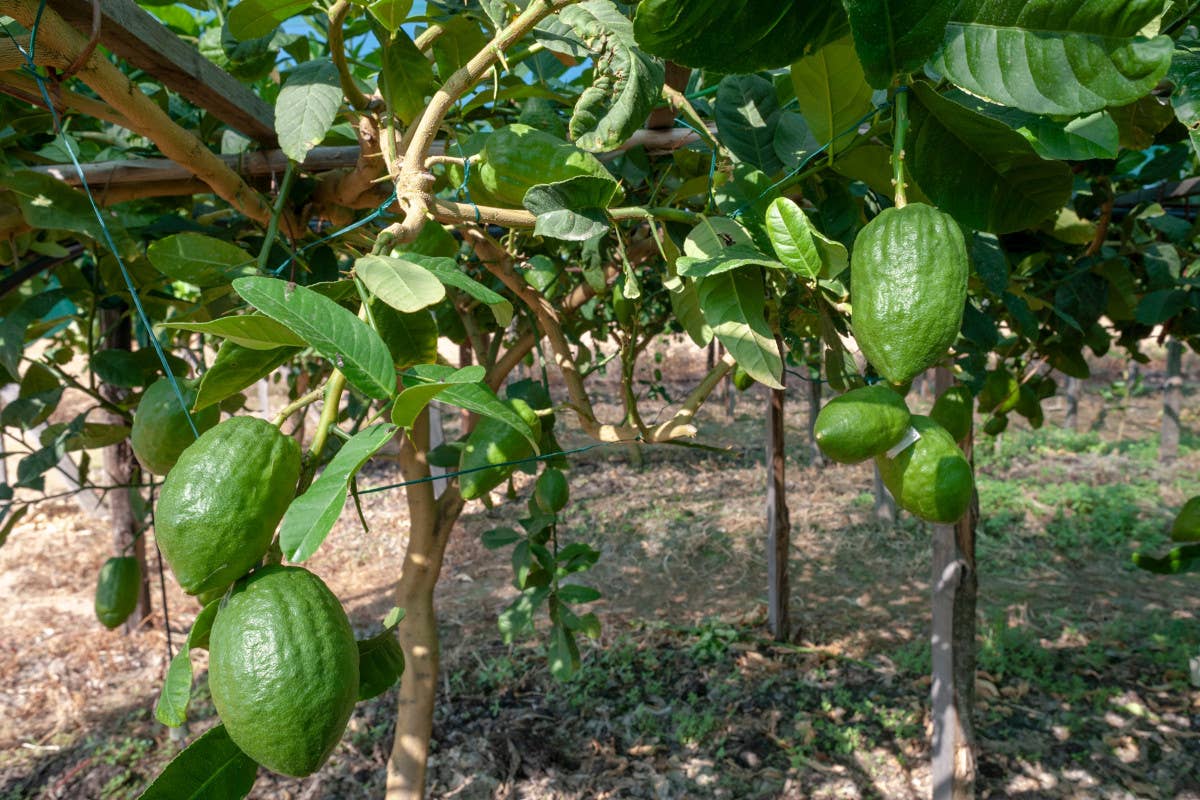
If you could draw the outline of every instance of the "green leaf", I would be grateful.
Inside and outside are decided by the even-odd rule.
[[[471,278],[459,269],[457,263],[450,258],[425,256],[407,252],[404,257],[426,268],[446,286],[455,288],[488,306],[499,325],[505,327],[511,322],[513,314],[512,304],[505,297]]]
[[[1132,557],[1133,563],[1140,568],[1158,574],[1177,574],[1200,569],[1200,544],[1187,544],[1173,549],[1164,557],[1155,557],[1140,553],[1134,553]]]
[[[1039,157],[1024,137],[1002,124],[945,99],[926,84],[915,83],[910,107],[912,126],[905,160],[926,196],[965,226],[996,233],[1008,233],[1034,226],[1058,210],[1070,197],[1073,173],[1065,163],[1047,161]]]
[[[0,548],[4,545],[15,526],[20,523],[31,507],[28,505],[24,505],[11,513],[5,521],[3,512],[7,507],[0,509],[0,520],[4,522],[0,527]]]
[[[1155,325],[1160,324],[1174,317],[1185,309],[1194,307],[1195,303],[1190,298],[1190,292],[1178,290],[1159,290],[1150,292],[1143,296],[1136,308],[1135,317],[1138,322],[1147,325]]]
[[[246,796],[255,782],[258,765],[234,745],[223,725],[219,724],[205,733],[180,752],[139,796],[139,800],[237,800]]]
[[[34,229],[51,230],[64,230],[82,234],[100,242],[104,241],[96,216],[84,193],[49,175],[26,170],[19,170],[8,175],[0,176],[0,188],[11,190],[15,195],[25,221]]]
[[[266,316],[251,314],[225,317],[207,322],[191,323],[168,323],[163,327],[210,335],[219,336],[249,349],[260,350],[271,350],[281,347],[303,347],[306,343],[285,326]]]
[[[343,373],[349,381],[367,396],[377,399],[389,399],[395,390],[395,372],[389,351],[377,333],[348,310],[320,294],[304,287],[292,285],[279,279],[262,277],[246,277],[235,280],[233,284],[235,291],[263,313],[290,328]]]
[[[311,5],[311,0],[243,0],[230,11],[227,22],[229,32],[240,41],[264,37],[274,32],[283,22],[307,8]]]
[[[584,2],[564,8],[558,14],[559,21],[572,29],[593,56],[592,84],[584,89],[575,105],[569,125],[569,132],[576,145],[584,150],[600,152],[614,149],[641,127],[658,100],[664,84],[664,66],[638,50],[635,43],[632,23],[611,0],[584,0]]]
[[[412,0],[372,0],[367,7],[371,15],[389,32],[396,32],[408,16],[412,7]]]
[[[186,710],[190,696],[193,676],[189,649],[184,647],[171,659],[155,710],[155,716],[158,721],[169,727],[179,727],[185,724],[187,720]]]
[[[793,272],[811,281],[820,275],[823,264],[813,236],[813,229],[804,211],[790,199],[781,197],[774,200],[768,209],[766,220],[767,232],[776,254],[784,265]]]
[[[246,348],[231,341],[226,341],[221,346],[213,363],[201,378],[193,411],[197,411],[220,402],[250,386],[293,357],[302,348],[284,347],[264,351]]]
[[[411,429],[420,413],[435,397],[449,387],[449,383],[427,383],[407,387],[396,397],[391,414],[392,423],[404,429]]]
[[[134,353],[128,350],[106,349],[95,354],[90,363],[91,369],[101,381],[109,385],[127,388],[134,388],[148,383],[152,373]]]
[[[71,432],[62,443],[64,453],[88,449],[96,449],[118,444],[126,439],[130,432],[130,426],[85,422],[81,427]],[[62,433],[68,430],[69,426],[61,423],[46,426],[39,435],[40,445],[47,446]]]
[[[560,586],[557,594],[560,600],[565,603],[578,604],[593,602],[601,598],[601,593],[593,587],[585,586],[577,584],[565,584]]]
[[[1161,103],[1157,97],[1147,96],[1127,105],[1111,108],[1109,112],[1118,128],[1118,140],[1121,147],[1133,150],[1144,150],[1150,148],[1155,142],[1156,136],[1169,125],[1174,114],[1170,107]],[[1139,162],[1143,157],[1140,153],[1138,157]],[[1140,172],[1144,167],[1138,167]]]
[[[835,155],[854,142],[853,130],[859,120],[872,109],[872,91],[866,80],[850,38],[846,37],[825,45],[812,54],[798,60],[791,65],[791,78],[799,110],[818,145],[832,142],[830,152]]]
[[[485,531],[481,536],[481,543],[488,549],[493,550],[508,546],[515,543],[523,538],[521,534],[510,527],[502,527]]]
[[[560,680],[565,680],[577,672],[581,664],[579,652],[572,633],[562,625],[556,625],[552,628],[548,654],[549,668],[554,677]]]
[[[481,382],[455,382],[455,376],[465,371],[444,365],[416,365],[402,375],[402,383],[406,387],[430,383],[446,383],[451,384],[438,396],[441,401],[467,410],[480,415],[498,420],[521,432],[534,448],[535,452],[539,452],[539,443],[532,435],[529,426],[520,415],[507,404],[500,400],[488,386]]]
[[[1085,4],[1033,0],[965,0],[958,5],[946,30],[945,40],[932,62],[934,69],[970,93],[993,102],[1033,113],[1072,116],[1132,102],[1149,93],[1166,74],[1174,47],[1170,36],[1145,37],[1139,33],[1161,13],[1162,3],[1155,0],[1098,0]]]
[[[209,288],[228,284],[233,278],[245,275],[252,275],[256,272],[255,259],[243,249],[231,243],[202,234],[189,232],[172,235],[152,243],[147,249],[147,256],[154,268],[170,278],[192,284],[201,288]]]
[[[391,626],[379,634],[368,639],[357,641],[359,660],[359,701],[368,700],[385,692],[399,681],[405,669],[405,656]]]
[[[399,117],[405,125],[417,118],[426,106],[426,98],[438,89],[432,65],[403,29],[397,29],[387,38],[381,37],[380,48],[382,66],[379,76],[379,89],[390,110]]]
[[[687,256],[695,258],[710,258],[720,256],[727,248],[737,245],[754,246],[754,241],[748,232],[734,220],[726,217],[706,217],[689,232],[685,240],[683,250]]]
[[[757,381],[772,388],[781,388],[782,360],[774,335],[765,318],[765,300],[762,276],[757,269],[742,268],[701,279],[696,281],[700,305],[707,321],[717,338],[746,372]]]
[[[752,265],[776,269],[784,269],[785,265],[760,253],[753,247],[745,245],[735,245],[725,249],[719,256],[708,258],[701,258],[682,256],[675,262],[680,275],[693,278],[700,278]]]
[[[198,615],[193,623],[186,642],[186,646],[191,649],[208,649],[212,627],[222,598],[218,598],[207,603]]]
[[[394,436],[397,427],[389,424],[376,424],[361,431],[345,442],[322,473],[303,494],[292,500],[280,524],[279,544],[289,561],[300,562],[307,560],[322,543],[337,520],[345,503],[351,480],[368,460]]]
[[[618,188],[615,179],[600,176],[580,175],[559,182],[535,185],[528,189],[523,200],[524,207],[537,216],[534,234],[569,241],[586,241],[603,234],[610,228],[604,208],[612,202]]]
[[[477,53],[487,47],[488,39],[481,29],[479,23],[473,16],[466,14],[457,14],[441,24],[443,33],[434,40],[432,47],[438,74],[443,82],[464,65]]]
[[[923,64],[942,44],[951,15],[959,0],[844,0],[856,51],[870,85],[877,89],[887,89],[896,75],[919,71]]]
[[[743,3],[724,0],[641,0],[633,24],[637,42],[644,51],[689,67],[707,69],[726,74],[747,73],[784,66],[846,33],[846,18],[839,0],[812,0],[785,2],[778,0],[749,0]]]
[[[278,135],[280,148],[293,162],[302,162],[310,150],[321,143],[336,119],[343,95],[337,69],[329,59],[314,59],[300,64],[288,74],[275,105],[275,129]]]
[[[388,305],[403,313],[413,313],[440,302],[445,296],[444,286],[430,271],[406,259],[376,255],[368,255],[356,259],[354,270],[369,291]]]
[[[1177,77],[1173,66],[1171,76],[1175,85],[1170,98],[1171,105],[1179,122],[1188,128],[1189,139],[1195,155],[1200,159],[1200,71],[1187,71]]]
[[[779,172],[784,166],[775,149],[776,128],[780,112],[774,85],[769,81],[756,75],[733,75],[723,78],[719,85],[714,112],[721,142],[740,160],[771,174]]]

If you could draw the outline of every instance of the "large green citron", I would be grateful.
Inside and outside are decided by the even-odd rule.
[[[911,414],[903,398],[890,388],[881,383],[852,390],[832,400],[820,411],[815,422],[814,435],[818,445],[824,454],[835,461],[843,463],[858,463],[888,450],[900,441],[908,427]]]
[[[467,439],[460,458],[460,470],[474,470],[460,476],[460,489],[462,497],[469,500],[477,498],[492,490],[512,474],[516,465],[498,466],[491,469],[480,469],[492,465],[496,465],[528,458],[534,454],[532,443],[521,432],[505,422],[491,417],[485,417],[479,421]],[[510,398],[506,402],[529,426],[536,441],[542,434],[540,420],[529,404],[518,398]]]
[[[339,600],[316,575],[300,567],[273,565],[260,569],[238,583],[219,608],[210,635],[209,686],[215,707],[233,742],[252,759],[274,771],[296,777],[308,776],[324,763],[344,732],[358,695],[359,675],[358,650],[351,627]]]
[[[185,449],[164,481],[156,511],[156,538],[163,555],[184,591],[194,595],[225,586],[247,572],[266,552],[277,526],[293,497],[300,470],[300,451],[296,442],[265,420],[252,417],[233,417],[212,428]]]
[[[143,468],[157,475],[166,475],[174,465],[182,451],[196,439],[196,433],[201,434],[216,425],[221,412],[215,404],[190,415],[197,430],[194,434],[170,381],[163,377],[146,389],[135,411],[130,436],[131,447]],[[197,385],[190,381],[178,380],[180,392],[189,408],[196,402]]]
[[[961,230],[950,216],[930,206],[914,202],[901,208],[887,208],[860,231],[854,243],[851,265],[852,326],[856,340],[872,366],[891,383],[904,383],[942,359],[956,338],[962,323],[969,269],[967,252]]]
[[[961,518],[969,506],[973,492],[972,468],[948,431],[926,416],[913,415],[909,423],[920,435],[919,439],[892,458],[882,455],[875,457],[882,479],[900,507],[927,521],[939,523],[952,523]]]

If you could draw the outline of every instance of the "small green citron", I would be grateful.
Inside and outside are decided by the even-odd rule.
[[[534,489],[534,497],[540,509],[548,513],[556,513],[564,508],[569,500],[569,486],[566,477],[562,471],[555,468],[548,468],[539,476]]]
[[[109,629],[114,629],[124,622],[136,607],[141,580],[141,572],[136,557],[112,557],[105,562],[99,573],[94,601],[94,610],[99,621]]]
[[[1186,502],[1173,522],[1170,534],[1172,540],[1179,542],[1191,542],[1200,541],[1200,494],[1191,498]]]
[[[818,445],[824,454],[835,461],[843,463],[858,463],[888,450],[901,440],[909,425],[910,413],[902,397],[885,385],[876,384],[849,391],[830,401],[817,416],[814,433]]]
[[[499,419],[485,417],[480,420],[469,436],[461,454],[459,470],[478,469],[460,476],[460,489],[462,497],[469,500],[477,498],[490,491],[504,481],[514,471],[514,465],[483,469],[478,468],[528,458],[534,454],[533,446],[521,432]],[[534,440],[541,440],[541,423],[536,413],[523,399],[509,398],[506,402],[530,427]]]
[[[964,440],[970,432],[973,416],[974,398],[969,389],[961,384],[947,388],[937,399],[930,412],[929,417],[947,430],[956,442]]]
[[[238,583],[217,612],[210,636],[209,688],[217,711],[235,745],[269,770],[301,778],[319,769],[339,741],[355,705],[359,683],[358,649],[349,621],[338,599],[316,575],[300,567],[271,565],[258,570]]]
[[[182,451],[197,439],[169,380],[163,377],[146,389],[135,411],[130,436],[132,449],[142,467],[156,475],[166,475],[174,465]],[[220,414],[219,407],[212,405],[190,415],[198,433],[203,433],[217,424]],[[198,387],[194,381],[178,380],[179,388],[189,409],[195,404]]]
[[[963,236],[956,222],[948,215],[926,204],[913,203],[898,209],[890,207],[871,220],[856,236],[851,262],[852,325],[855,338],[871,365],[891,383],[903,383],[942,359],[959,333],[965,305],[969,264]]]
[[[559,182],[578,176],[593,176],[615,181],[612,175],[596,156],[556,137],[524,124],[516,123],[504,127],[488,136],[478,158],[469,187],[476,201],[521,208],[526,192],[535,185]],[[624,197],[619,185],[612,202],[619,203]]]
[[[235,417],[218,424],[185,449],[164,481],[156,511],[156,538],[163,555],[185,592],[195,595],[224,587],[246,573],[266,552],[277,525],[292,500],[300,470],[300,451],[296,442],[265,420],[252,417]]]
[[[731,378],[733,385],[740,392],[744,392],[755,383],[754,379],[739,365],[735,365]]]
[[[894,459],[885,455],[877,456],[876,460],[883,482],[901,507],[918,517],[935,523],[953,523],[962,517],[970,503],[973,491],[973,479],[971,466],[949,433],[934,421],[925,416],[913,415],[909,423],[921,434],[917,442],[901,451]]]

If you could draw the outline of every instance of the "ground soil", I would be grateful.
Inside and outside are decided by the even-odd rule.
[[[531,479],[518,474],[516,501],[469,505],[449,547],[438,596],[443,665],[429,793],[436,798],[928,798],[929,530],[911,519],[884,526],[873,520],[870,468],[815,465],[806,438],[804,391],[795,380],[788,408],[788,481],[792,520],[792,638],[786,643],[771,642],[765,631],[763,397],[757,388],[737,397],[732,417],[720,395],[702,413],[699,441],[717,449],[600,447],[571,457],[572,501],[561,528],[564,539],[587,541],[602,552],[600,563],[580,581],[600,588],[601,638],[582,644],[584,669],[566,683],[549,676],[540,637],[503,644],[496,618],[516,596],[507,553],[484,549],[479,534],[521,517]],[[977,682],[980,798],[1200,798],[1200,691],[1189,684],[1187,657],[1200,646],[1200,596],[1194,574],[1161,579],[1129,567],[1129,552],[1150,544],[1161,550],[1172,511],[1200,489],[1197,403],[1188,394],[1183,455],[1169,466],[1139,456],[1157,437],[1160,373],[1145,367],[1146,395],[1129,401],[1103,397],[1120,375],[1116,363],[1101,364],[1086,387],[1079,426],[1098,446],[1055,450],[1057,439],[1024,439],[1018,423],[1005,437],[1022,450],[1002,459],[1003,441],[981,475],[983,497],[1005,511],[985,517],[979,555],[981,671]],[[135,797],[180,746],[151,714],[172,642],[177,648],[199,608],[165,576],[167,626],[155,574],[154,613],[134,635],[107,631],[93,618],[91,599],[97,569],[110,552],[106,523],[66,498],[41,503],[0,549],[0,677],[0,799]],[[360,636],[376,631],[389,607],[405,540],[406,513],[401,493],[374,494],[364,505],[366,531],[350,508],[310,565],[340,595]],[[380,798],[391,730],[394,690],[359,707],[328,767],[304,781],[261,773],[251,798]],[[216,724],[199,651],[188,739]],[[703,366],[670,354],[663,363],[667,393],[679,398]],[[1120,507],[1105,505],[1125,485],[1158,487]],[[368,466],[363,486],[396,480],[387,462]],[[1128,537],[1094,533],[1127,511]],[[1063,402],[1048,404],[1047,429],[1062,426]],[[1075,494],[1038,494],[1038,484],[1072,487]],[[565,448],[586,444],[568,429],[561,437]]]

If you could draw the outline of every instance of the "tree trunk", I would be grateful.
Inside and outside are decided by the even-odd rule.
[[[1167,344],[1167,379],[1164,386],[1162,419],[1160,437],[1159,460],[1163,462],[1173,461],[1178,455],[1181,433],[1181,415],[1183,390],[1182,367],[1183,344],[1175,339],[1170,339]]]
[[[779,641],[790,641],[788,558],[790,549],[790,525],[787,501],[785,473],[785,442],[784,409],[786,389],[767,389],[768,403],[766,461],[768,475],[766,501],[767,514],[768,623],[772,636]]]
[[[151,611],[149,572],[146,562],[144,540],[139,534],[140,522],[133,510],[132,497],[137,488],[111,490],[108,494],[111,525],[113,554],[118,556],[131,555],[137,560],[141,577],[136,606],[124,625],[124,630],[129,633],[137,629]],[[130,442],[126,440],[104,449],[103,462],[108,485],[124,486],[140,482],[140,468],[135,459]],[[121,309],[101,311],[101,324],[105,332],[105,348],[129,351],[132,346],[132,319]],[[129,393],[124,389],[104,384],[100,389],[106,398],[115,402],[122,402]],[[109,421],[114,424],[124,424],[128,422],[115,414],[109,414]]]
[[[433,597],[449,535],[464,505],[454,484],[439,501],[435,500],[432,482],[420,482],[406,488],[410,518],[409,541],[396,593],[396,603],[407,612],[398,629],[399,640],[406,656],[406,667],[400,683],[395,736],[387,770],[387,800],[424,800],[427,765],[436,697],[439,651],[437,626]],[[410,482],[430,475],[426,457],[429,447],[429,415],[427,409],[418,418],[411,433],[401,443],[400,464],[403,477]]]
[[[933,539],[932,656],[932,677],[931,694],[933,718],[932,769],[933,800],[969,800],[973,799],[976,773],[975,740],[972,717],[974,700],[977,581],[974,552],[976,522],[979,514],[976,493],[964,518],[954,525],[935,525]],[[939,395],[953,383],[949,370],[938,369],[936,386]],[[969,461],[973,461],[973,429],[960,444]]]
[[[1081,380],[1073,377],[1068,377],[1067,381],[1066,400],[1066,414],[1063,427],[1073,432],[1077,432],[1078,428],[1078,404],[1081,387]]]
[[[817,466],[823,466],[825,462],[824,457],[816,441],[815,432],[817,417],[820,413],[823,394],[819,368],[810,368],[810,379],[807,384],[808,415],[807,420],[807,447],[810,454],[810,464]]]

